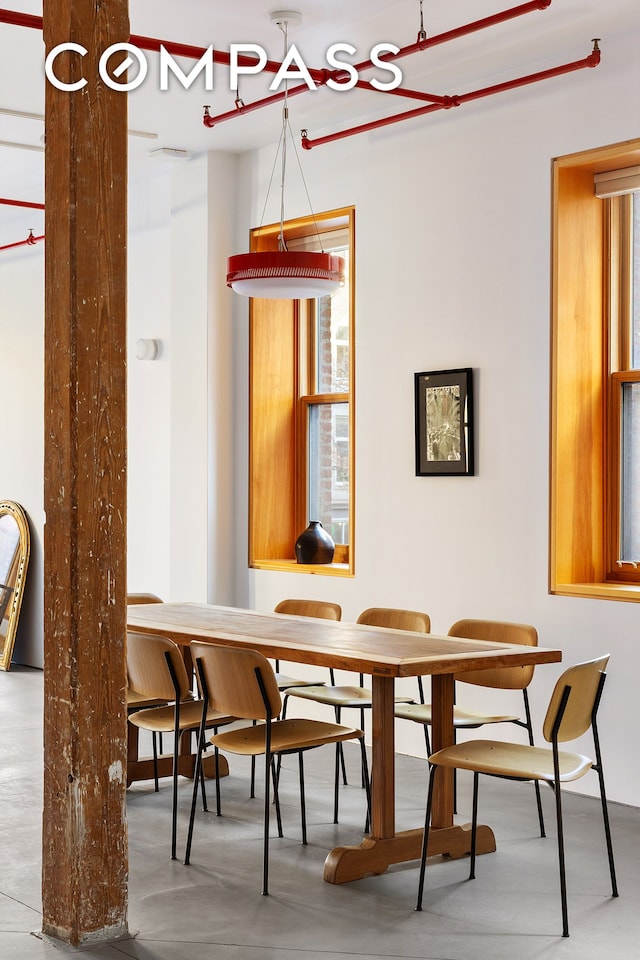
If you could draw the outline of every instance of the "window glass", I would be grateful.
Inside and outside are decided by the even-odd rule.
[[[347,393],[349,389],[349,306],[350,302],[349,287],[349,252],[347,246],[325,248],[327,252],[335,253],[343,258],[345,265],[345,283],[334,294],[318,299],[316,309],[316,355],[317,359],[316,380],[316,393]]]
[[[633,369],[640,369],[640,192],[635,192],[633,196],[632,239],[632,285],[631,306],[632,338],[631,364]]]
[[[310,519],[320,520],[337,544],[349,544],[349,421],[347,403],[318,403],[309,405],[308,468],[308,514]]]
[[[640,487],[640,382],[622,384],[622,449],[621,480],[622,493],[621,500],[621,560],[629,562],[640,562],[640,498],[638,494]]]

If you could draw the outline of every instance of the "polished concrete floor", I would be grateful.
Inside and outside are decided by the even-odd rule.
[[[343,790],[340,825],[331,824],[332,756],[316,750],[307,758],[309,845],[299,844],[296,768],[289,759],[281,781],[285,838],[272,837],[271,895],[261,896],[261,801],[248,799],[247,763],[230,757],[230,776],[223,781],[223,817],[198,809],[191,866],[169,859],[170,783],[164,781],[157,795],[151,783],[137,783],[127,791],[130,850],[129,939],[77,949],[41,937],[41,891],[42,673],[14,666],[0,677],[0,957],[4,960],[45,960],[78,953],[95,960],[366,960],[377,958],[441,960],[530,960],[552,956],[561,960],[630,960],[640,954],[640,809],[610,804],[620,897],[611,899],[599,804],[592,799],[565,794],[565,829],[568,863],[570,939],[562,939],[552,794],[544,792],[549,837],[539,839],[531,785],[484,779],[480,788],[480,819],[494,827],[499,851],[478,859],[476,881],[467,882],[468,861],[429,862],[423,913],[414,912],[417,877],[416,863],[398,866],[381,875],[337,887],[322,881],[322,864],[330,847],[360,842],[364,813],[364,795],[358,784],[358,748],[347,754],[353,784]],[[422,816],[426,779],[425,764],[416,758],[397,757],[397,822],[400,829],[418,825]],[[179,841],[183,850],[191,786],[185,779],[181,783]],[[461,778],[459,804],[462,820],[468,820],[469,782]]]

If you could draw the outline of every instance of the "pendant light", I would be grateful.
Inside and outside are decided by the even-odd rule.
[[[287,85],[286,79],[282,115],[282,128],[278,148],[281,152],[281,186],[280,225],[277,250],[253,252],[231,256],[227,261],[227,285],[237,293],[247,297],[291,300],[316,298],[332,293],[344,282],[344,262],[340,256],[323,252],[288,251],[284,234],[284,196],[287,154],[287,133],[293,138],[289,130]],[[272,19],[284,33],[284,60],[288,52],[288,21],[301,22],[301,16],[293,11],[280,11],[271,15]]]

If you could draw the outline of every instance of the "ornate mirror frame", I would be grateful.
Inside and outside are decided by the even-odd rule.
[[[30,535],[28,522],[25,512],[18,503],[11,501],[0,501],[0,670],[9,670],[12,657],[30,553]],[[12,531],[6,520],[2,523],[5,517],[13,517],[17,528],[17,538],[11,536]]]

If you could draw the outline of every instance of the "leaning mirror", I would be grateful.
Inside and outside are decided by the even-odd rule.
[[[9,669],[13,652],[30,551],[30,541],[28,521],[24,512],[20,505],[11,501],[0,501],[0,669],[5,670]]]

